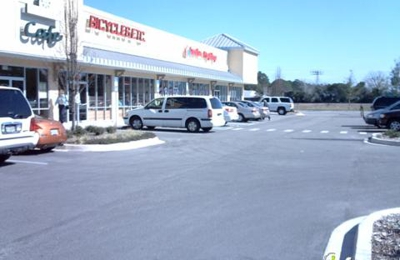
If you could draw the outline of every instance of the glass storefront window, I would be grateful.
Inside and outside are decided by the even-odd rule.
[[[0,76],[15,77],[24,77],[24,67],[19,67],[4,65],[0,65]]]
[[[189,91],[190,95],[197,95],[206,96],[210,95],[210,88],[209,84],[193,83],[191,83],[189,87]]]
[[[242,88],[240,87],[230,87],[230,101],[237,101],[241,100],[242,94]]]
[[[42,108],[48,108],[49,106],[49,96],[47,80],[48,78],[48,70],[44,69],[39,69],[39,77],[38,88],[39,94],[38,92],[39,100],[39,107]]]
[[[220,85],[216,85],[218,86],[215,86],[214,92],[214,96],[217,96],[216,93],[218,93],[218,97],[221,101],[228,101],[228,87],[226,86]]]
[[[138,79],[136,78],[132,78],[131,89],[132,96],[131,97],[131,107],[136,107],[138,103]]]
[[[27,68],[26,71],[26,96],[32,108],[39,108],[38,91],[38,84],[37,86],[38,81],[38,77],[37,69]]]
[[[0,64],[0,84],[2,85],[15,87],[20,89],[24,93],[28,100],[31,106],[35,113],[40,115],[47,116],[49,115],[49,105],[48,82],[48,70],[41,68],[29,68],[12,66],[4,65]]]
[[[145,79],[144,82],[144,96],[143,100],[144,100],[143,106],[144,105],[151,101],[150,100],[151,94],[150,96],[151,87],[152,83],[151,85],[151,80],[149,79]]]
[[[138,80],[138,97],[137,101],[138,101],[137,105],[139,106],[143,106],[144,104],[144,90],[145,86],[144,85],[144,80],[146,79],[140,78]]]
[[[175,87],[177,90],[177,94],[180,95],[186,95],[186,82],[177,81],[179,82],[175,82]]]
[[[112,84],[111,79],[113,78],[109,75],[95,74],[89,74],[88,90],[89,100],[89,106],[82,101],[80,110],[86,110],[86,106],[88,113],[88,120],[107,120],[111,119],[111,98]],[[122,82],[123,78],[120,78],[120,82]],[[84,87],[87,85],[81,85]],[[119,95],[124,94],[120,93]],[[82,99],[82,92],[81,97]]]
[[[178,81],[172,81],[162,80],[164,81],[160,81],[160,85],[159,92],[160,95],[186,95],[186,82]],[[153,92],[154,94],[154,89]]]
[[[89,74],[89,80],[88,84],[89,86],[88,90],[89,98],[89,106],[92,107],[97,107],[96,92],[97,79],[97,75],[95,74]]]
[[[105,94],[105,76],[103,75],[98,75],[97,85],[96,98],[97,107],[103,107],[106,105]]]

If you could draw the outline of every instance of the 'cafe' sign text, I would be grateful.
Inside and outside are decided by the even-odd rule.
[[[46,29],[41,28],[37,29],[33,27],[37,26],[35,22],[30,22],[25,25],[24,30],[24,35],[30,37],[35,38],[39,40],[46,41],[49,45],[53,45],[57,42],[62,40],[64,37],[57,32],[53,32],[54,26],[50,26]]]

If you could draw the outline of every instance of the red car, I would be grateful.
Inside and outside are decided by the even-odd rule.
[[[31,130],[35,131],[39,136],[39,140],[35,148],[46,151],[50,151],[56,147],[56,146],[61,145],[66,142],[67,138],[67,133],[63,125],[58,121],[51,119],[46,118],[36,115],[31,121]]]

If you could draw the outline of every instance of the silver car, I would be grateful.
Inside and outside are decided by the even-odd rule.
[[[246,104],[250,107],[259,109],[260,115],[261,115],[261,119],[264,120],[265,118],[269,118],[267,119],[270,120],[270,114],[269,107],[263,105],[263,103],[259,102],[244,100],[241,101],[241,102]]]
[[[239,115],[238,121],[241,122],[246,122],[249,120],[257,120],[261,118],[261,115],[258,108],[252,107],[250,107],[246,104],[242,102],[238,101],[226,101],[221,103],[230,106],[236,107]]]

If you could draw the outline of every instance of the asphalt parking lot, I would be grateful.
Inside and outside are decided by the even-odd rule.
[[[364,143],[365,138],[377,130],[364,125],[357,112],[311,112],[301,115],[273,116],[271,121],[230,124],[226,127],[216,128],[209,133],[192,134],[182,130],[159,129],[154,131],[163,144],[131,150],[102,152],[83,152],[59,150],[49,153],[34,153],[12,157],[10,162],[0,168],[0,230],[0,259],[242,259],[321,259],[332,231],[343,222],[379,210],[396,206],[398,176],[391,170],[397,167],[398,148]]]

